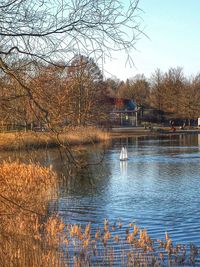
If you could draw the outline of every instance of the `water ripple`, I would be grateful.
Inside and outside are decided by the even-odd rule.
[[[103,173],[105,170],[105,177],[101,180],[96,180],[98,190],[91,191],[90,184],[85,182],[84,188],[77,187],[79,191],[69,193],[63,193],[57,204],[57,209],[66,222],[78,223],[85,224],[89,221],[93,222],[95,227],[102,224],[103,220],[106,218],[113,222],[120,220],[126,225],[130,222],[134,222],[141,227],[148,229],[149,234],[154,238],[164,238],[167,230],[175,243],[188,243],[193,242],[200,247],[200,196],[199,192],[200,184],[200,153],[198,141],[198,136],[192,138],[188,139],[173,137],[164,140],[148,139],[134,139],[127,143],[127,139],[123,140],[117,140],[110,149],[106,151]],[[128,162],[124,164],[120,164],[119,159],[119,153],[122,145],[126,145],[129,153],[129,158]],[[94,181],[97,173],[94,168],[93,173]],[[49,203],[49,210],[53,210],[53,204]],[[87,185],[91,194],[86,195],[87,189]]]

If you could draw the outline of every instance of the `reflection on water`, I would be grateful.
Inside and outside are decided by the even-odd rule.
[[[61,188],[61,194],[57,207],[62,217],[67,222],[85,223],[89,221],[93,222],[94,227],[102,223],[104,218],[108,218],[111,221],[122,220],[126,225],[130,222],[134,222],[142,227],[146,227],[151,235],[156,238],[164,238],[164,233],[167,229],[175,242],[194,242],[200,246],[200,230],[199,226],[200,216],[199,198],[200,179],[199,175],[200,171],[200,149],[197,135],[174,135],[174,136],[139,138],[128,138],[115,140],[112,145],[107,149],[103,166],[95,166],[76,176],[76,181],[70,182],[74,190],[67,193],[65,189]],[[120,150],[122,145],[126,145],[128,149],[129,159],[127,162],[119,162],[119,156]],[[79,186],[75,183],[78,182]]]
[[[37,151],[30,156],[35,160],[47,165],[51,164],[56,171],[61,174],[59,194],[59,199],[53,200],[49,203],[49,212],[58,211],[61,217],[68,223],[80,223],[85,224],[89,221],[93,222],[94,227],[103,223],[104,218],[114,221],[121,220],[125,226],[130,222],[134,222],[141,227],[147,228],[150,236],[157,238],[164,238],[164,233],[167,229],[175,242],[187,243],[193,242],[200,246],[200,196],[199,192],[200,184],[200,135],[171,135],[171,136],[130,138],[131,137],[114,140],[112,145],[108,147],[104,156],[104,161],[100,164],[90,165],[86,168],[79,168],[75,166],[69,166],[62,152],[57,150]],[[101,148],[89,149],[79,154],[80,158],[88,163],[95,162],[100,160],[103,152]],[[126,162],[119,162],[119,155],[122,145],[127,145],[129,160]],[[1,159],[8,157],[8,153],[1,153]],[[24,157],[24,153],[14,155],[9,154],[9,156]]]
[[[122,176],[122,177],[127,175],[127,170],[128,162],[126,161],[120,161],[119,165],[120,163],[120,176]]]

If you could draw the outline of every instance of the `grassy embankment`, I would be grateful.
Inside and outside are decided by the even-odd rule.
[[[0,133],[0,149],[3,150],[27,149],[36,148],[40,148],[55,147],[61,145],[79,145],[90,144],[109,140],[109,134],[106,132],[94,127],[78,127],[80,128],[67,129],[61,133],[57,134],[58,133],[52,131],[48,132],[35,132],[31,131],[27,132],[16,132]]]

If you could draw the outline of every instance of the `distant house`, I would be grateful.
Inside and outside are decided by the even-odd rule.
[[[110,97],[108,98],[109,110],[109,119],[111,126],[137,126],[137,106],[135,102],[133,100],[129,99],[119,98]]]

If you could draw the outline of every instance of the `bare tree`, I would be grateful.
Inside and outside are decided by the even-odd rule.
[[[151,87],[150,100],[150,104],[158,109],[158,110],[166,112],[171,114],[171,116],[178,117],[181,113],[181,99],[184,94],[185,80],[184,74],[183,73],[182,68],[178,67],[176,68],[171,68],[165,73],[164,74],[158,69],[155,71],[151,78]]]
[[[188,119],[188,123],[190,126],[191,119],[195,119],[199,117],[200,111],[200,105],[199,101],[200,95],[200,76],[199,74],[192,78],[186,82],[180,99],[181,105],[179,112],[179,116],[185,119]]]
[[[107,91],[107,95],[111,96],[112,97],[116,97],[118,90],[120,86],[120,80],[116,78],[112,79],[114,78],[109,78],[104,82],[106,83]]]
[[[137,105],[141,107],[148,103],[147,102],[149,97],[149,84],[144,75],[143,74],[141,75],[138,74],[132,78],[127,80],[125,85],[123,89],[122,87],[122,93],[121,93],[123,97],[128,98],[134,100],[137,104]]]
[[[156,69],[154,73],[152,74],[151,79],[151,83],[150,100],[150,104],[159,110],[163,110],[164,106],[164,96],[165,92],[164,88],[163,83],[164,76],[160,69]]]
[[[85,57],[81,55],[76,57],[75,57],[68,69],[68,78],[67,82],[70,83],[69,90],[69,95],[71,96],[71,100],[68,104],[69,110],[72,110],[71,115],[73,116],[68,116],[69,119],[74,122],[74,125],[89,125],[97,123],[106,117],[105,98],[106,92],[102,74],[98,66],[92,58]]]
[[[132,0],[126,11],[121,1],[107,0],[67,0],[61,1],[57,0],[53,1],[33,0],[2,0],[0,6],[0,45],[1,67],[6,69],[3,63],[8,64],[11,60],[21,56],[53,63],[55,60],[64,59],[67,63],[76,53],[87,55],[95,54],[97,56],[102,56],[102,54],[109,54],[111,50],[124,50],[128,53],[134,46],[139,34],[141,33],[139,21],[138,6],[138,0]]]
[[[164,100],[165,110],[172,113],[176,116],[180,114],[179,113],[181,108],[181,102],[180,100],[183,93],[185,82],[185,78],[183,73],[183,69],[180,67],[176,67],[178,68],[170,68],[166,74],[165,72],[164,78],[165,96]]]
[[[65,61],[65,65],[70,65],[70,62],[74,55],[81,54],[88,56],[92,56],[96,60],[106,56],[110,56],[112,51],[126,50],[128,60],[129,58],[129,52],[134,48],[136,40],[142,31],[140,23],[140,10],[138,6],[139,0],[131,0],[126,9],[121,0],[57,0],[53,1],[33,0],[2,0],[0,4],[0,68],[4,73],[17,81],[24,91],[23,94],[27,96],[34,107],[41,110],[45,121],[48,121],[48,110],[39,104],[33,93],[30,83],[27,84],[27,76],[25,80],[20,70],[16,71],[17,63],[13,69],[13,62],[18,62],[22,60],[28,64],[34,64],[39,62],[55,64],[60,60]],[[32,70],[31,76],[35,70]]]

